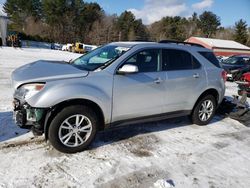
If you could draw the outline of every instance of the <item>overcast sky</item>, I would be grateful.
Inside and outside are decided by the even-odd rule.
[[[85,0],[91,2],[96,2],[100,4],[107,13],[111,14],[115,14],[119,15],[122,11],[129,10],[135,14],[136,18],[141,18],[144,24],[149,24],[160,19],[165,16],[182,16],[186,17],[191,16],[194,11],[199,14],[206,10],[212,11],[221,18],[222,27],[232,26],[240,19],[244,19],[247,23],[250,28],[250,0],[118,0]],[[0,4],[5,2],[5,0],[0,0]]]

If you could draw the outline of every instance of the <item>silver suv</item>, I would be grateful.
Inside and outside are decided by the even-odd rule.
[[[116,42],[101,47],[70,62],[39,61],[19,67],[12,74],[13,85],[15,89],[14,98],[14,111],[16,124],[24,128],[32,128],[36,134],[45,134],[45,136],[58,151],[69,153],[81,152],[88,147],[95,137],[97,131],[113,126],[171,118],[180,116],[189,115],[193,123],[200,125],[206,125],[213,118],[216,108],[223,98],[225,91],[225,75],[212,51],[203,47],[189,43],[166,41],[158,42]]]

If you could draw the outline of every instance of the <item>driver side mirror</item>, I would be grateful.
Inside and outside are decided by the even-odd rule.
[[[138,71],[138,67],[136,65],[126,64],[124,65],[120,68],[118,69],[117,73],[120,74],[128,74],[137,73]]]

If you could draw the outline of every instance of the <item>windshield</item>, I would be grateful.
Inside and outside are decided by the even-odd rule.
[[[113,60],[118,58],[119,57],[124,53],[130,49],[127,47],[123,47],[115,45],[105,45],[90,52],[78,58],[72,62],[72,65],[80,69],[91,71],[92,71],[100,67],[106,67],[106,65],[112,62],[113,62]]]
[[[243,57],[229,57],[228,59],[224,60],[224,63],[229,64],[242,64],[243,62]]]

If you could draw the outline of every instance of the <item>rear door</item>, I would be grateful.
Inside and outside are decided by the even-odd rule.
[[[160,64],[161,54],[159,49],[146,49],[141,51],[140,51],[133,55],[118,68],[118,69],[124,65],[129,64],[136,65],[139,71],[137,73],[122,75],[116,74],[114,75],[113,98],[113,105],[112,122],[117,121],[137,118],[154,115],[162,113],[164,105],[165,85],[166,76],[165,72],[161,72],[161,66]]]
[[[191,110],[202,90],[206,85],[206,74],[203,68],[196,58],[189,53],[188,51],[175,49],[163,49],[162,54],[162,62],[163,70],[165,70],[167,75],[165,86],[166,87],[165,104],[166,104],[164,110],[166,112],[180,111],[187,110]]]

